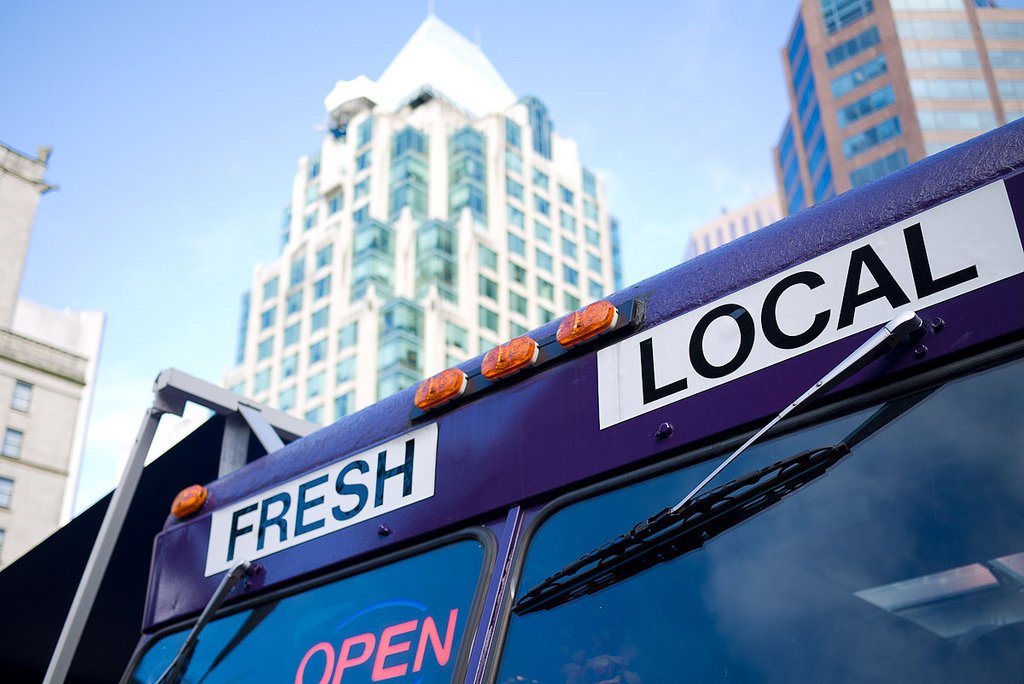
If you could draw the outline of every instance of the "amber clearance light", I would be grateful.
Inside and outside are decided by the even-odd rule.
[[[489,380],[494,380],[511,375],[534,364],[539,356],[539,348],[535,340],[527,336],[520,336],[493,348],[486,354],[482,362],[481,369],[482,375]]]
[[[450,368],[422,382],[416,392],[414,402],[419,409],[425,411],[439,406],[460,396],[465,392],[468,382],[466,374],[458,368]]]
[[[600,300],[565,316],[560,324],[555,338],[563,348],[569,348],[590,340],[615,328],[619,317],[617,309],[607,300]]]
[[[173,501],[171,507],[171,512],[174,517],[182,519],[191,515],[201,509],[208,497],[208,492],[207,488],[199,484],[195,484],[185,488],[179,492]]]

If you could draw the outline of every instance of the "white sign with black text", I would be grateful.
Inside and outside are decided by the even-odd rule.
[[[228,569],[243,559],[251,561],[426,499],[434,495],[438,429],[435,423],[420,428],[372,449],[363,452],[216,511],[212,516],[205,575],[209,576]]]
[[[599,418],[601,430],[889,321],[897,312],[924,308],[1024,272],[1024,251],[1003,182],[998,181],[827,253],[598,351]]]

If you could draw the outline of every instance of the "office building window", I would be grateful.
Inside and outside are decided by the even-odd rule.
[[[820,0],[822,15],[827,32],[831,35],[849,26],[872,13],[874,8],[872,0]]]
[[[562,236],[561,243],[561,250],[564,257],[574,260],[577,260],[577,247],[574,241]]]
[[[538,313],[538,318],[541,324],[549,322],[555,319],[556,315],[554,312],[539,306],[537,307]]]
[[[521,147],[521,128],[517,123],[510,119],[506,118],[505,121],[506,135],[505,133],[506,144],[517,149]]]
[[[867,62],[839,76],[831,81],[831,89],[833,97],[837,99],[880,76],[887,74],[887,63],[884,53]]]
[[[270,357],[273,351],[273,336],[259,342],[257,349],[257,360],[263,360]]]
[[[568,293],[564,293],[564,308],[569,311],[574,311],[580,308],[580,301],[577,297],[573,295]]]
[[[507,234],[508,244],[508,248],[510,252],[525,257],[526,247],[525,241],[520,237],[511,233]]]
[[[479,277],[479,293],[480,295],[496,301],[498,293],[498,286],[496,282],[485,276],[481,275]]]
[[[265,301],[274,298],[278,294],[279,286],[279,278],[276,275],[264,283],[263,288],[263,300]]]
[[[994,115],[991,111],[969,110],[922,110],[918,110],[918,120],[922,130],[948,130],[981,131],[993,129],[996,124]]]
[[[293,377],[297,374],[298,366],[298,353],[293,353],[283,358],[281,365],[281,379],[283,380]]]
[[[327,352],[327,339],[322,339],[310,345],[309,349],[308,362],[310,366],[325,360]]]
[[[351,391],[335,398],[334,404],[335,416],[336,419],[346,416],[354,410],[354,395]]]
[[[515,292],[511,291],[509,293],[509,308],[514,312],[526,316],[527,314],[527,299]]]
[[[350,356],[340,361],[336,366],[336,383],[341,384],[355,379],[356,373],[356,356]]]
[[[512,281],[519,284],[525,284],[527,273],[525,267],[510,261],[509,264],[509,274]]]
[[[353,322],[341,328],[338,333],[338,349],[341,350],[355,346],[357,340],[358,322]]]
[[[567,265],[563,265],[563,278],[566,283],[570,285],[578,285],[578,274],[577,270]]]
[[[972,39],[969,23],[965,21],[928,19],[914,19],[912,20],[900,20],[896,21],[897,33],[901,38],[922,39]]]
[[[569,232],[575,233],[576,229],[576,219],[572,215],[560,210],[560,224],[562,229]]]
[[[537,280],[537,290],[538,296],[550,301],[554,301],[554,288],[553,284],[542,278],[538,277]]]
[[[848,137],[843,142],[844,156],[849,159],[901,134],[901,127],[898,117],[893,117],[861,132]]]
[[[583,168],[582,173],[582,179],[583,193],[591,197],[596,197],[596,178],[594,174]]]
[[[595,299],[600,299],[603,295],[603,288],[601,283],[593,280],[588,280],[588,292],[590,296]]]
[[[290,316],[301,311],[303,294],[301,289],[288,295],[286,299],[286,315]]]
[[[549,272],[553,272],[553,259],[551,255],[538,248],[535,251],[536,265],[542,270]]]
[[[285,328],[283,338],[283,343],[285,348],[297,343],[300,337],[300,323],[297,322]]]
[[[988,101],[989,97],[987,87],[983,79],[910,79],[910,85],[911,93],[915,99],[927,99],[946,100],[951,99]],[[1000,95],[1006,97],[1002,92],[1000,87]]]
[[[266,391],[270,385],[270,369],[266,369],[255,374],[254,379],[254,393],[258,393]]]
[[[358,131],[357,146],[360,148],[367,144],[371,141],[372,137],[374,121],[372,116],[364,120],[359,126]]]
[[[552,234],[550,228],[543,223],[535,222],[534,225],[534,231],[536,239],[539,241],[545,242],[550,244]]]
[[[319,211],[315,210],[308,214],[304,218],[304,230],[308,231],[315,227],[318,221],[318,212]]]
[[[293,386],[280,391],[278,397],[278,409],[282,411],[289,411],[295,407],[296,397],[296,388]]]
[[[589,270],[596,273],[600,273],[602,265],[601,258],[597,255],[587,252],[587,264]]]
[[[840,127],[844,127],[874,112],[893,104],[895,100],[894,92],[891,85],[887,85],[882,88],[842,108],[837,111],[837,116]]]
[[[328,245],[316,251],[315,262],[317,269],[329,266],[332,260],[333,250],[333,245]]]
[[[327,275],[322,278],[314,282],[313,291],[313,298],[316,300],[328,296],[330,292],[331,280],[331,275]]]
[[[530,330],[526,327],[521,325],[514,322],[510,322],[510,338],[518,337],[526,334]],[[449,364],[450,366],[455,364]]]
[[[989,50],[989,56],[992,68],[1024,68],[1024,51],[1018,50]]]
[[[369,220],[369,209],[367,204],[365,204],[353,211],[353,223],[358,226]]]
[[[593,246],[598,247],[600,246],[600,233],[595,229],[589,226],[585,227],[585,239],[587,243]]]
[[[449,321],[446,324],[446,345],[450,347],[455,347],[464,351],[468,352],[468,334],[465,329]]]
[[[329,314],[329,307],[325,306],[312,314],[311,319],[311,332],[316,332],[327,327]]]
[[[507,205],[507,215],[509,224],[519,228],[524,228],[525,224],[525,215],[521,210],[511,205]]]
[[[8,478],[0,477],[0,508],[10,508],[12,503],[14,481]]]
[[[14,410],[25,413],[29,411],[31,404],[33,385],[22,381],[16,381],[15,384],[10,407]]]
[[[307,390],[306,395],[308,400],[318,397],[324,392],[325,380],[326,375],[324,371],[321,371],[308,377],[306,386]]]
[[[506,191],[509,197],[521,200],[524,198],[524,188],[522,184],[510,177],[506,177]]]
[[[902,51],[907,67],[911,69],[976,68],[980,65],[978,54],[975,50],[909,48]],[[992,67],[1000,67],[993,58]],[[994,53],[990,51],[990,59]]]
[[[522,158],[518,153],[508,150],[506,153],[506,169],[519,175],[522,175],[522,169],[523,167]]]
[[[370,167],[372,163],[372,149],[369,149],[358,155],[356,159],[356,170],[361,171]]]
[[[562,185],[559,185],[559,194],[562,202],[570,205],[574,204],[574,192]]]
[[[335,192],[329,196],[327,201],[328,215],[333,215],[339,212],[344,207],[343,195],[339,192]]]
[[[483,245],[479,245],[478,254],[478,258],[480,265],[495,271],[497,270],[497,253],[494,251]]]
[[[481,306],[479,308],[479,324],[482,328],[497,332],[499,323],[499,317],[497,313],[485,307]]]
[[[538,169],[534,169],[532,179],[534,186],[548,191],[550,178],[547,174]]]
[[[893,10],[904,10],[908,11],[927,10],[964,10],[963,0],[891,0],[891,5]]]
[[[1019,40],[1024,39],[1024,22],[1008,22],[1000,21],[996,22],[982,21],[980,25],[983,36],[988,39],[1005,40]]]
[[[550,215],[550,201],[538,195],[534,195],[535,211],[543,215],[548,216]]]
[[[851,186],[855,188],[881,177],[891,172],[902,168],[908,164],[908,156],[905,149],[900,149],[882,158],[869,163],[852,171],[850,175]]]
[[[304,419],[308,422],[316,424],[320,424],[322,420],[323,409],[322,405],[318,405],[307,410],[304,415]]]
[[[826,59],[828,66],[832,68],[879,44],[880,40],[880,35],[877,27],[871,27],[853,38],[840,44],[826,52]]]
[[[8,427],[5,431],[2,447],[0,450],[0,455],[15,458],[20,458],[23,444],[24,434],[22,431]]]
[[[356,201],[368,195],[370,190],[370,177],[368,176],[354,185],[353,190],[353,200]]]
[[[276,319],[276,307],[272,307],[261,313],[260,324],[261,330],[264,330],[273,326]]]
[[[598,212],[597,205],[591,201],[584,199],[583,204],[584,214],[586,218],[592,221],[598,221]]]

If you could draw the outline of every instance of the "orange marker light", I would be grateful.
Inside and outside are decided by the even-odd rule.
[[[556,336],[557,341],[565,348],[569,348],[590,340],[602,334],[615,328],[619,315],[617,309],[609,302],[605,300],[600,300],[565,316],[559,326]]]
[[[182,519],[191,515],[201,509],[208,497],[208,492],[207,488],[201,485],[196,484],[188,487],[179,492],[173,501],[171,507],[171,512],[174,517]]]
[[[460,396],[465,392],[468,382],[466,374],[458,368],[450,368],[422,382],[416,392],[414,402],[417,407],[424,411],[437,407]]]
[[[527,336],[520,336],[493,348],[485,355],[481,368],[482,374],[489,380],[495,380],[515,373],[534,364],[539,356],[539,349],[536,341]]]

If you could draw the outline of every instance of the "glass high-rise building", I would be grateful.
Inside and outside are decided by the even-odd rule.
[[[1001,8],[991,0],[801,0],[797,19],[782,54],[791,110],[774,154],[782,211],[791,214],[1009,121],[1024,116],[1024,10]]]
[[[376,82],[364,76],[338,82],[325,101],[331,128],[317,151],[301,159],[281,228],[281,252],[273,263],[256,266],[251,289],[243,295],[236,367],[224,379],[232,389],[317,423],[330,422],[621,287],[617,226],[608,213],[602,179],[582,166],[576,142],[556,133],[546,105],[535,97],[517,98],[478,46],[435,17],[428,17]]]

